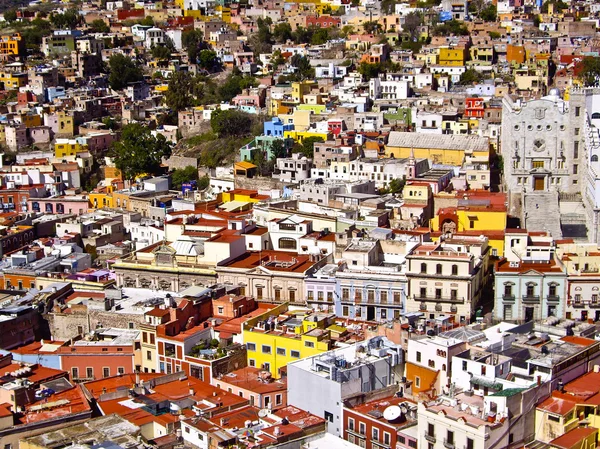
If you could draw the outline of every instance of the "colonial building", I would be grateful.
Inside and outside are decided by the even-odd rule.
[[[489,263],[490,249],[487,238],[473,237],[456,237],[442,242],[422,244],[418,246],[406,257],[407,261],[406,275],[408,283],[408,291],[406,308],[408,312],[422,311],[431,319],[443,314],[451,314],[457,317],[457,322],[465,322],[471,319],[481,299],[489,278],[490,270]]]

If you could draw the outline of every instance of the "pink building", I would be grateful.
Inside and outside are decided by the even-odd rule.
[[[47,198],[30,198],[28,201],[28,211],[51,213],[66,214],[75,214],[80,215],[87,212],[89,202],[86,195],[80,195],[76,196],[62,196]]]
[[[271,377],[271,373],[259,369],[254,367],[246,367],[230,373],[219,378],[213,378],[212,384],[233,394],[250,400],[250,405],[262,408],[269,408],[276,410],[287,406],[287,382],[285,377],[275,380]]]

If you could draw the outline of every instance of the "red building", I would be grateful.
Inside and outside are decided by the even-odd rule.
[[[465,116],[471,118],[483,118],[485,113],[484,100],[481,98],[466,98],[465,103]]]
[[[61,362],[61,368],[69,373],[72,380],[91,380],[107,378],[116,375],[133,373],[140,370],[140,366],[136,366],[135,361],[136,351],[139,344],[138,339],[139,331],[126,329],[100,329],[99,341],[78,341],[74,345],[61,347],[58,352]]]
[[[121,21],[133,19],[143,19],[145,16],[145,10],[143,9],[132,9],[130,10],[121,9],[117,10],[117,17],[119,21]]]
[[[343,410],[343,438],[352,443],[356,444],[365,449],[379,449],[383,447],[389,447],[399,449],[413,449],[417,447],[418,435],[416,428],[417,424],[417,404],[405,398],[400,398],[393,396],[364,403],[353,407],[347,405]]]
[[[336,27],[340,27],[341,23],[341,19],[337,17],[328,16],[327,14],[322,16],[308,16],[306,19],[306,26],[309,27],[313,26],[314,27],[323,28]]]

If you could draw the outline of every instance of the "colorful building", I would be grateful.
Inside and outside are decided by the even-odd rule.
[[[59,158],[67,156],[74,156],[78,153],[82,153],[88,151],[87,145],[84,145],[75,140],[67,139],[57,139],[55,143],[55,157]]]

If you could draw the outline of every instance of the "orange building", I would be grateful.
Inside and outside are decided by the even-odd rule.
[[[523,64],[526,59],[526,49],[522,46],[518,46],[507,44],[507,54],[506,58],[507,62],[517,64]]]
[[[434,388],[439,372],[407,361],[406,366],[406,379],[412,382],[412,391],[413,395],[430,391]]]

